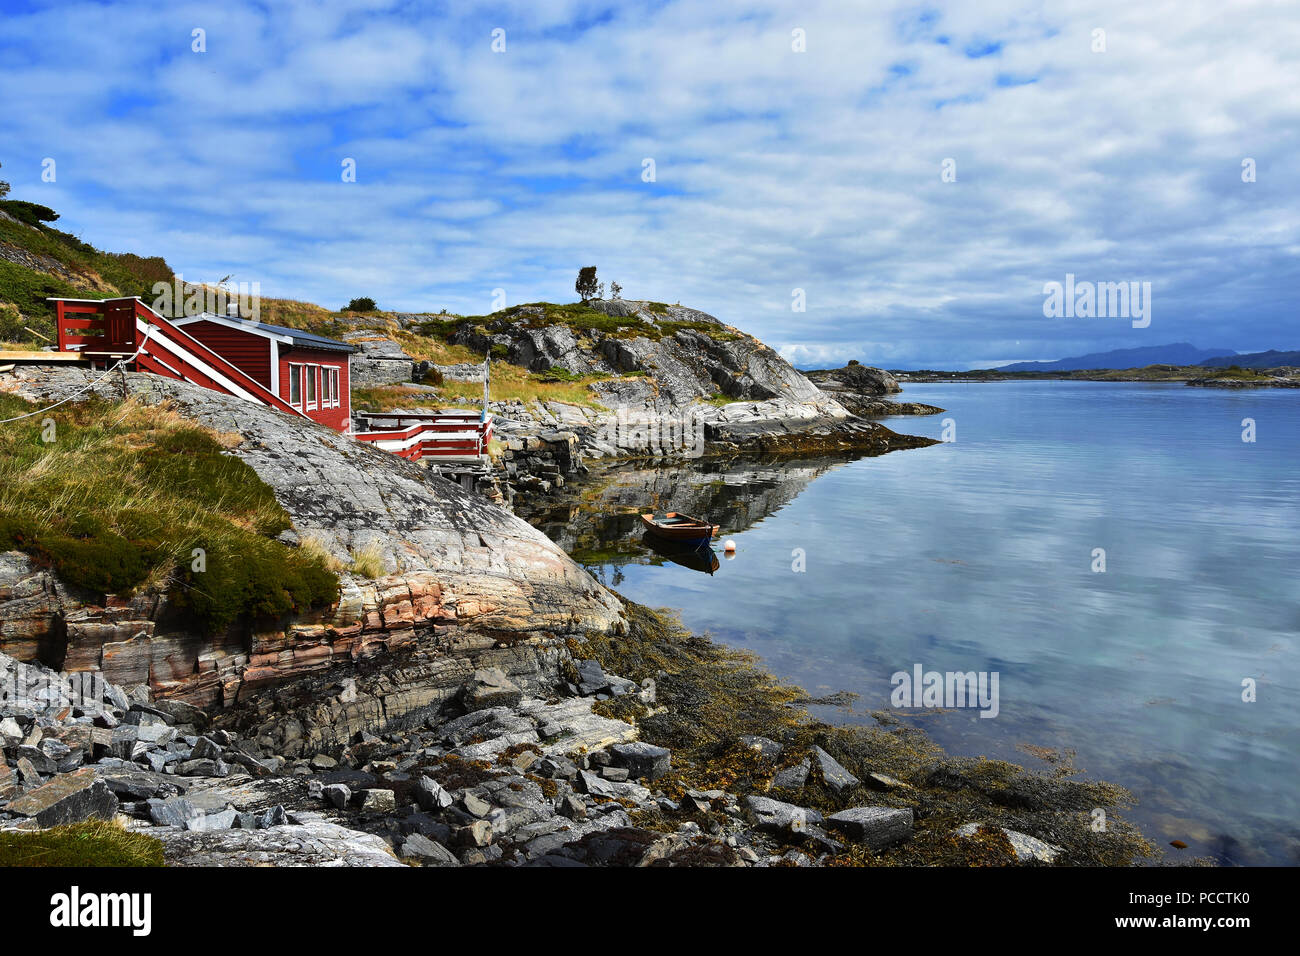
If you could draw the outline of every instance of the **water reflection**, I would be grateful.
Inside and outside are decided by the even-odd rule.
[[[742,458],[700,461],[689,466],[632,464],[597,466],[569,500],[551,501],[539,506],[517,501],[515,511],[546,534],[606,584],[614,587],[624,579],[620,569],[629,564],[660,566],[668,563],[711,575],[721,567],[716,549],[687,548],[646,534],[640,513],[674,511],[699,516],[719,525],[719,538],[746,530],[783,508],[820,476],[861,456],[846,454],[794,461],[765,458]]]

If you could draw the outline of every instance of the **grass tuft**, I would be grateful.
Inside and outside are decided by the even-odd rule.
[[[377,543],[373,542],[360,548],[351,550],[351,564],[350,569],[353,573],[369,579],[375,579],[383,576],[385,572],[383,550]]]
[[[128,831],[117,821],[90,820],[84,822],[35,831],[0,831],[0,867],[163,867],[163,844],[155,838],[143,834]]]

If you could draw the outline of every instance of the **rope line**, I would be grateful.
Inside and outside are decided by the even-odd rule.
[[[135,353],[118,361],[114,366],[106,370],[102,375],[75,391],[65,398],[46,407],[32,412],[6,419],[0,419],[0,424],[5,424],[42,414],[67,403],[82,393],[92,388],[115,371],[124,365],[135,360],[144,349],[154,328],[150,326],[146,331],[143,339]]]

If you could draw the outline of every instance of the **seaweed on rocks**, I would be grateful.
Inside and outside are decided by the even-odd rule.
[[[655,610],[624,600],[629,626],[625,634],[593,637],[570,645],[575,656],[595,658],[608,671],[636,681],[653,678],[658,698],[654,707],[623,697],[597,704],[607,714],[636,723],[642,740],[673,750],[673,775],[661,782],[668,795],[721,789],[737,796],[764,795],[829,815],[848,808],[868,805],[911,810],[915,823],[912,838],[876,853],[852,842],[825,862],[835,865],[1008,865],[1020,862],[1009,836],[1026,835],[1052,846],[1061,865],[1122,866],[1156,859],[1159,850],[1117,812],[1134,802],[1130,793],[1116,784],[1027,770],[1010,762],[948,755],[921,730],[890,719],[875,726],[833,726],[814,719],[800,704],[806,693],[762,670],[752,654],[728,648],[686,630],[671,611]],[[817,759],[811,759],[804,783],[787,790],[773,786],[779,770],[799,765],[818,747],[859,781],[837,790],[825,782]],[[764,737],[780,745],[780,756],[768,757],[741,741],[741,737]],[[638,816],[638,823],[652,829],[668,829],[673,819],[654,811]],[[977,825],[968,836],[956,831],[969,824]]]

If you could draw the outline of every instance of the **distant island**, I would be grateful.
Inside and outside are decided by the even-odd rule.
[[[1107,351],[1049,361],[1016,362],[997,367],[962,371],[934,369],[905,370],[891,369],[891,373],[899,382],[987,382],[1025,380],[1149,381],[1183,382],[1194,386],[1235,388],[1256,387],[1300,387],[1300,351],[1268,351],[1240,354],[1230,350],[1198,348],[1188,343],[1173,343],[1165,345]]]

